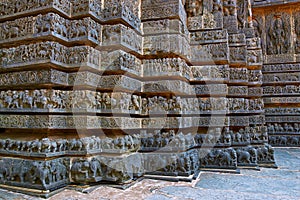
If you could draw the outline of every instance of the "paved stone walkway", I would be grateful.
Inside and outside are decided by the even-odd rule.
[[[275,153],[276,161],[279,169],[262,168],[261,171],[249,170],[241,170],[241,174],[215,173],[203,172],[200,176],[200,180],[193,181],[192,183],[180,182],[175,183],[171,182],[146,179],[125,190],[116,189],[114,188],[101,186],[96,188],[91,192],[87,194],[82,193],[71,190],[66,190],[48,199],[51,200],[109,200],[107,199],[130,200],[142,199],[151,200],[190,200],[195,199],[212,200],[216,199],[233,200],[253,200],[258,199],[269,200],[300,200],[300,148],[276,148]],[[17,200],[22,199],[35,200],[40,198],[9,192],[4,190],[0,190],[0,200]]]

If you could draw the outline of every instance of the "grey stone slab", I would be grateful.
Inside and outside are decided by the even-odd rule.
[[[241,170],[241,173],[245,175],[250,175],[264,178],[265,177],[279,178],[286,179],[300,179],[300,171],[294,170],[278,170],[270,169],[264,168],[266,169],[261,169],[261,171],[247,170]]]
[[[17,193],[1,189],[0,190],[0,200],[44,200],[41,198],[35,197],[27,195],[21,194],[22,193]]]
[[[230,190],[207,189],[194,188],[188,187],[179,187],[172,186],[168,187],[165,187],[158,192],[167,194],[168,195],[172,196],[172,199],[187,199],[192,200],[221,200],[219,199],[234,200],[240,199],[243,200],[262,200],[260,199],[269,200],[287,200],[296,199],[292,196],[287,196],[272,194],[267,194],[243,192],[236,191]]]
[[[275,151],[275,156],[276,162],[279,168],[279,169],[283,169],[298,170],[299,172],[300,168],[300,148],[276,148]]]
[[[173,198],[171,198],[160,194],[157,194],[150,196],[145,199],[146,200],[169,200]]]
[[[275,177],[271,177],[265,176],[263,177],[250,175],[246,175],[218,174],[205,173],[200,176],[200,180],[196,187],[208,189],[213,189],[232,190],[238,192],[248,192],[257,194],[258,193],[271,195],[274,194],[281,196],[285,195],[290,196],[294,196],[300,198],[300,179],[286,179]]]

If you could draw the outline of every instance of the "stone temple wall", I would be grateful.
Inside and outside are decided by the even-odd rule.
[[[3,0],[0,9],[1,37],[0,80],[0,187],[46,196],[69,184],[84,184],[108,182],[125,185],[141,177],[182,179],[189,180],[201,170],[223,170],[237,171],[241,167],[256,168],[263,166],[275,166],[273,150],[268,143],[268,129],[272,140],[274,133],[270,128],[272,122],[297,122],[297,96],[275,100],[272,93],[268,96],[267,88],[278,82],[285,84],[284,79],[291,79],[292,84],[299,84],[296,61],[300,58],[295,54],[297,50],[294,24],[298,10],[293,7],[282,10],[282,20],[272,21],[274,14],[267,15],[268,9],[263,2],[254,2],[254,22],[250,0],[74,0],[70,1],[62,0]],[[279,103],[293,107],[295,115],[277,116],[270,110]],[[284,45],[273,39],[282,33],[269,30],[271,21],[286,27]],[[279,62],[290,63],[291,70],[287,73],[276,72],[277,80],[269,80]],[[289,78],[291,71],[295,78]],[[284,104],[294,98],[292,103]],[[269,127],[265,126],[266,119]],[[272,45],[272,49],[265,46]],[[290,143],[279,142],[284,145]]]
[[[262,2],[254,2],[253,12],[256,35],[261,38],[264,61],[262,70],[263,74],[263,91],[265,107],[266,123],[268,127],[269,137],[269,143],[275,146],[299,146],[300,136],[300,60],[300,5],[299,1],[288,1],[291,3],[284,5],[280,5],[280,1],[264,1]]]

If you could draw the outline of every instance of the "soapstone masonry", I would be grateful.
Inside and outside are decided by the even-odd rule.
[[[264,0],[69,0],[2,0],[0,7],[0,56],[0,187],[12,190],[46,197],[70,184],[97,184],[106,183],[125,186],[142,177],[189,180],[201,170],[212,170],[236,172],[241,168],[276,167],[273,146],[300,146],[300,1]]]
[[[299,97],[300,93],[300,36],[300,7],[298,1],[291,1],[287,4],[281,4],[281,1],[260,2],[256,1],[253,6],[253,17],[257,36],[261,38],[261,43],[264,59],[264,64],[262,68],[263,78],[263,95],[264,99],[266,124],[268,128],[269,140],[269,144],[276,146],[299,146],[300,138],[300,120],[299,116],[300,110],[300,101]],[[266,7],[263,5],[271,5]]]

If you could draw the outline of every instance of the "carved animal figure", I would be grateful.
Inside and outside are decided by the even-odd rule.
[[[56,182],[62,180],[64,180],[66,177],[67,173],[67,169],[63,163],[63,161],[61,160],[53,160],[50,165],[50,171],[52,175],[52,182]]]
[[[91,162],[90,163],[90,168],[93,174],[92,177],[94,177],[101,176],[102,174],[101,165],[99,161],[95,158],[92,158]]]
[[[285,136],[281,136],[279,139],[279,144],[282,145],[287,145],[287,138]]]
[[[10,165],[6,167],[9,169],[8,172],[7,179],[12,181],[16,179],[16,177],[19,177],[21,183],[23,183],[26,175],[28,172],[28,168],[29,170],[27,163],[23,162],[25,161],[17,162],[13,161],[8,164]]]
[[[13,27],[10,27],[8,31],[9,31],[9,38],[13,38],[18,37],[19,33],[19,27],[15,26],[11,26]]]
[[[290,140],[290,144],[293,145],[298,145],[299,141],[299,138],[297,137],[291,137]]]
[[[219,166],[227,166],[231,165],[232,161],[232,159],[229,153],[228,152],[224,152],[220,150],[218,153],[217,159],[218,157],[219,161]]]
[[[251,162],[250,158],[251,160],[251,156],[249,152],[247,151],[238,149],[237,151],[238,163],[249,163]]]
[[[33,152],[39,152],[40,153],[42,149],[42,144],[38,139],[33,141],[32,141],[30,150],[28,151]]]
[[[40,14],[40,15],[37,16],[35,24],[35,31],[36,33],[40,33],[49,32],[51,29],[51,16],[49,14],[44,16]]]
[[[41,142],[41,151],[45,153],[49,153],[51,150],[51,142],[49,138],[43,138]]]
[[[37,161],[34,161],[33,164],[33,181],[35,184],[36,180],[39,180],[44,188],[45,186],[46,188],[46,177],[47,179],[50,174],[50,171],[46,163],[44,165],[41,161],[41,163]]]

